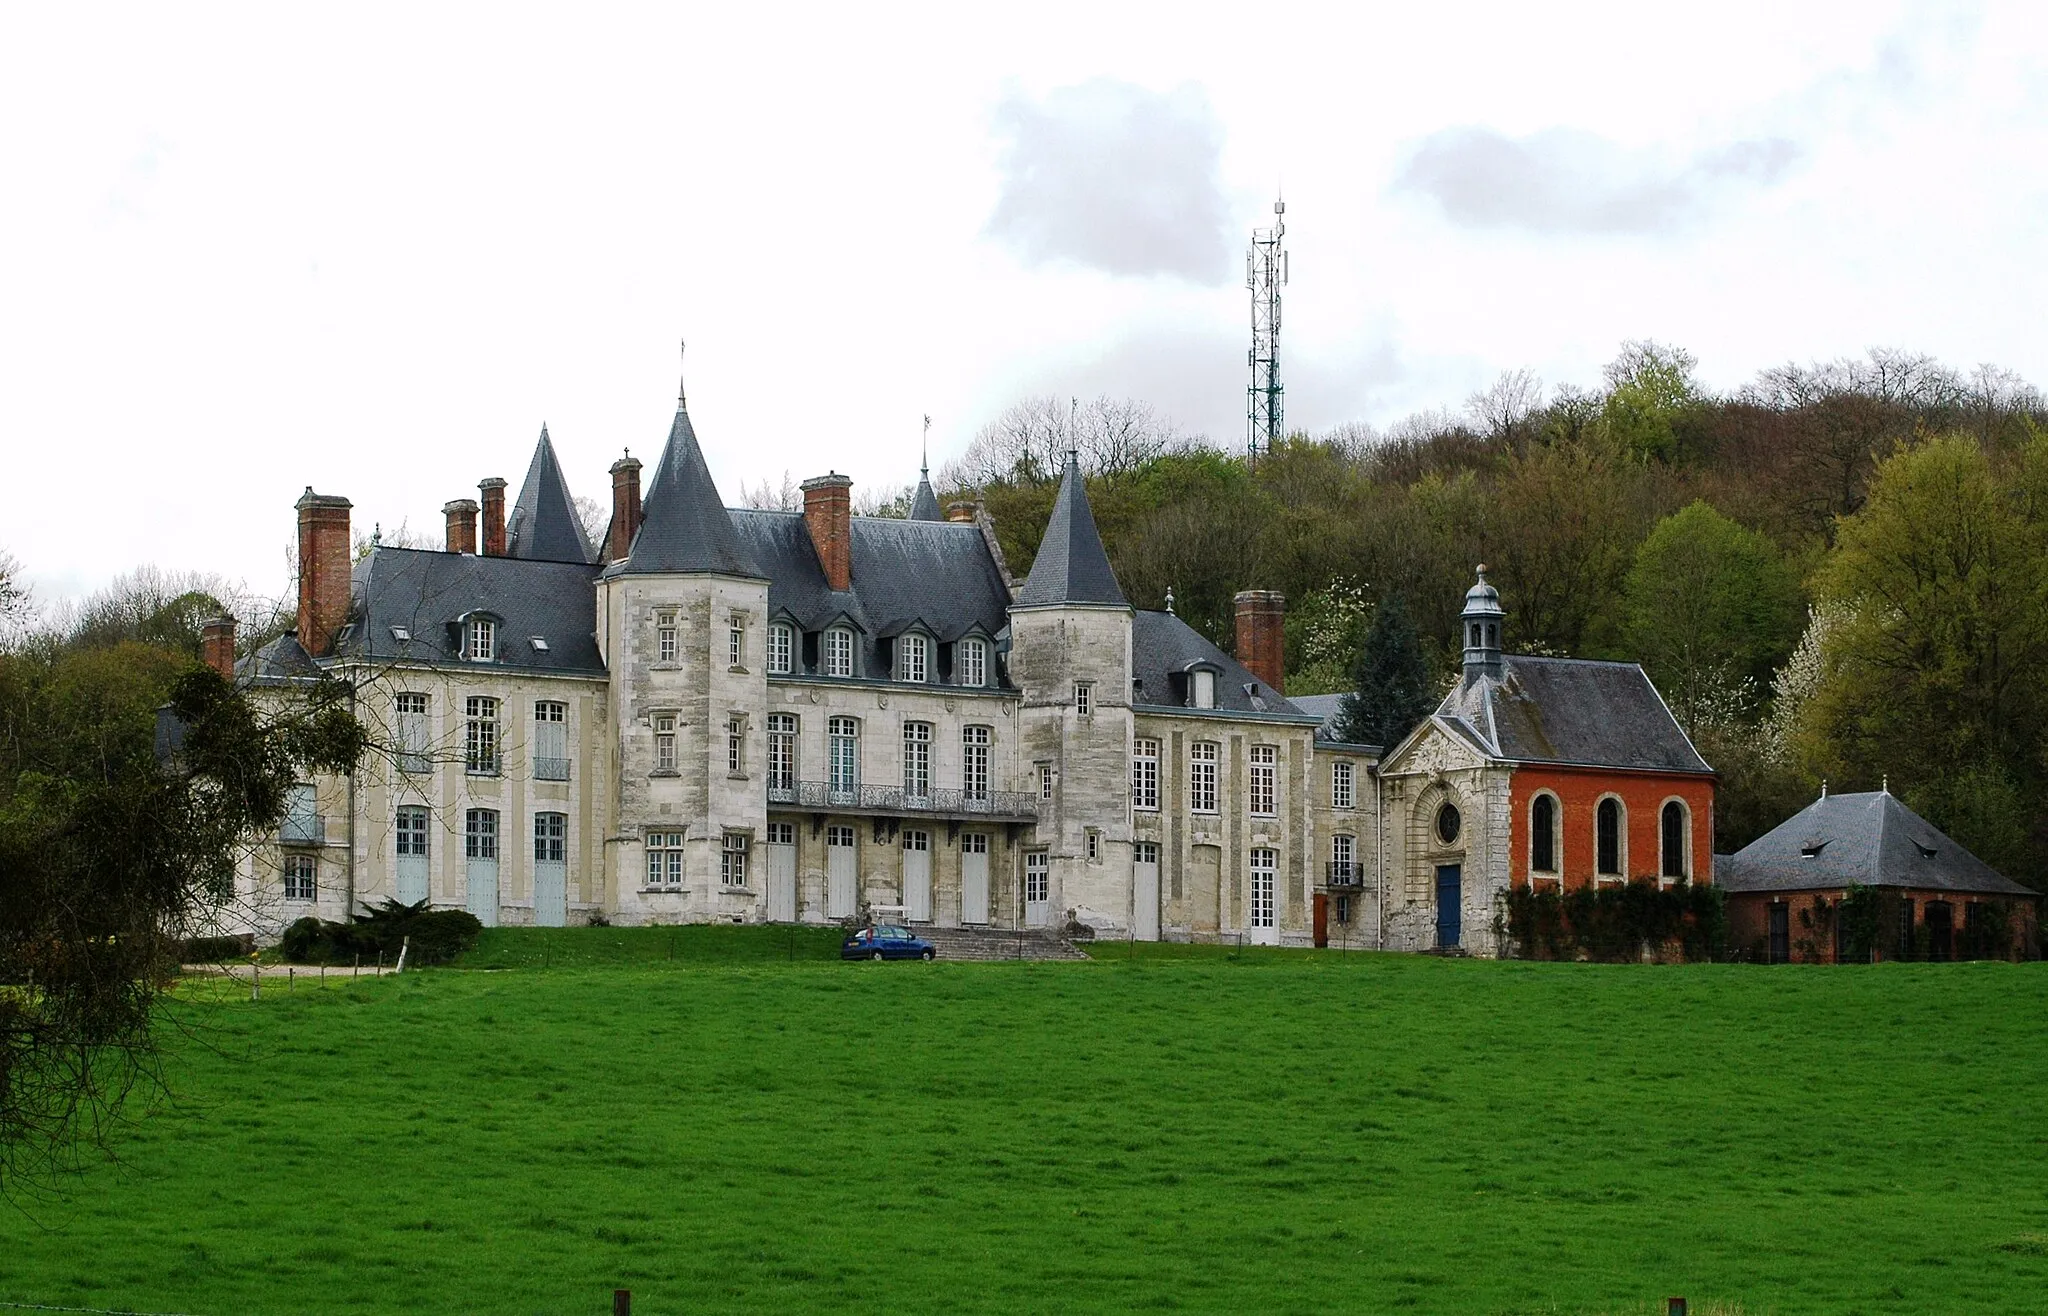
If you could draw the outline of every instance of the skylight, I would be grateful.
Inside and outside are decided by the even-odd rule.
[[[534,650],[538,652],[549,652],[549,645],[544,637],[535,636],[530,638],[530,642]]]
[[[410,642],[412,637],[408,628],[393,625],[389,628],[392,636],[397,642]]]

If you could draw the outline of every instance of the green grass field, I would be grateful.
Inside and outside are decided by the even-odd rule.
[[[1106,947],[1096,964],[837,964],[831,932],[607,930],[490,934],[462,968],[263,992],[197,983],[182,991],[171,1102],[119,1136],[118,1155],[50,1199],[0,1209],[0,1300],[177,1313],[604,1312],[613,1286],[633,1289],[636,1315],[736,1308],[1363,1310],[1647,1313],[1681,1293],[1701,1312],[2038,1312],[2048,1305],[2047,968],[1988,964],[1833,969],[1499,964],[1382,956]]]

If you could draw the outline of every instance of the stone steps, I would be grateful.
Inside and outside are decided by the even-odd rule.
[[[939,959],[968,961],[1027,960],[1085,960],[1089,957],[1069,941],[1047,930],[1016,931],[984,928],[915,926],[912,931],[934,944]]]

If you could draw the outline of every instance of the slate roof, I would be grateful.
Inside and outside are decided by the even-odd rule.
[[[928,471],[921,468],[921,477],[915,491],[909,513],[909,519],[916,521],[936,522],[945,520],[928,477]]]
[[[1076,456],[1070,452],[1056,501],[1030,572],[1016,599],[1018,607],[1066,603],[1128,606],[1103,547],[1086,494],[1085,485]]]
[[[1316,740],[1332,744],[1349,744],[1337,734],[1337,725],[1344,701],[1351,696],[1347,693],[1291,696],[1289,701],[1306,714],[1317,717],[1320,721],[1316,734]],[[1362,748],[1378,751],[1381,746],[1367,745]]]
[[[710,475],[685,406],[679,403],[671,431],[645,491],[641,523],[625,559],[606,568],[608,574],[714,574],[760,579],[763,573],[741,544]]]
[[[2002,876],[1885,791],[1824,796],[1736,854],[1716,859],[1715,883],[1731,893],[1838,889],[1853,885],[1939,890],[1963,893],[2033,896],[2035,892]]]
[[[1502,658],[1502,676],[1467,680],[1445,698],[1435,714],[1436,721],[1468,739],[1490,756],[1515,762],[1706,774],[1712,771],[1682,731],[1639,664],[1508,655]]]
[[[595,560],[544,424],[526,476],[507,526],[507,553],[516,558],[589,564]]]
[[[1305,721],[1313,716],[1272,691],[1260,679],[1172,613],[1139,610],[1134,613],[1132,642],[1133,706],[1139,710],[1182,712],[1188,711],[1188,668],[1202,662],[1216,668],[1216,711],[1275,715]],[[1246,686],[1258,687],[1258,695],[1247,694]]]
[[[590,564],[460,554],[379,546],[355,568],[351,620],[337,638],[337,655],[353,660],[406,661],[477,666],[460,657],[458,622],[472,612],[486,613],[498,619],[496,668],[600,676],[606,671],[595,642],[595,581],[599,568]],[[533,636],[545,640],[545,652],[532,646]],[[393,628],[404,631],[409,638],[400,639]]]
[[[740,548],[769,580],[768,613],[786,617],[806,632],[820,631],[843,617],[858,629],[862,651],[859,670],[876,677],[889,671],[883,640],[892,640],[915,623],[943,644],[978,630],[994,640],[1006,630],[1009,592],[976,524],[856,516],[850,520],[851,589],[830,590],[801,512],[733,509],[728,513]]]
[[[235,666],[237,679],[260,685],[281,683],[320,676],[322,669],[300,644],[294,631],[287,632],[240,659]]]

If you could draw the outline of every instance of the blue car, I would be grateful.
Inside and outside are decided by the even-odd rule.
[[[873,960],[916,959],[931,961],[936,957],[936,948],[929,942],[915,935],[910,929],[898,926],[880,925],[860,929],[843,940],[840,957],[844,960]]]

